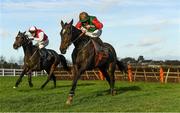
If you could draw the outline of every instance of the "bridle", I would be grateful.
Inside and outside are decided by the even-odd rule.
[[[71,42],[69,45],[69,46],[73,43],[74,43],[82,37],[85,33],[86,32],[82,32],[77,38],[72,41]],[[71,38],[72,38],[74,30],[73,32],[73,28],[72,24],[70,29],[71,31]]]
[[[26,42],[22,44],[22,46],[26,46],[31,43],[31,39],[29,39],[27,35],[23,35],[23,39],[24,38]],[[28,41],[28,42],[27,43],[27,41]]]

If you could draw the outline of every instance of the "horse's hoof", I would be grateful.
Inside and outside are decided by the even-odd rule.
[[[30,87],[33,87],[33,84],[29,84]]]
[[[43,84],[40,89],[44,89],[45,86]]]
[[[71,105],[72,103],[73,97],[71,96],[69,96],[66,102],[66,105]]]
[[[111,94],[113,95],[111,96],[113,96],[117,94],[117,91],[115,90],[113,90]]]
[[[16,89],[18,87],[15,86],[12,88]]]
[[[116,90],[112,90],[111,93],[112,97],[113,96],[117,94],[117,91]]]
[[[66,105],[71,105],[72,103],[71,102],[67,100],[66,103]]]

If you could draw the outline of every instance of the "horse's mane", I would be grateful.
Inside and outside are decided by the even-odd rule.
[[[84,35],[83,36],[82,40],[88,40],[88,41],[92,39],[90,36]],[[72,25],[74,29],[78,32],[79,32],[80,35],[82,32],[81,30],[77,28],[73,25]]]
[[[28,38],[28,35],[24,35],[24,39],[25,37],[27,41],[26,43],[29,43],[27,44],[32,46],[32,48],[37,48],[37,46],[33,45],[33,44],[32,40]]]

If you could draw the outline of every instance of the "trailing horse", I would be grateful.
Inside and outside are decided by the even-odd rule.
[[[106,43],[103,44],[103,47],[100,47],[100,45],[96,43],[96,39],[94,39],[90,37],[83,34],[82,31],[73,26],[73,20],[69,23],[64,23],[62,20],[61,23],[62,29],[60,33],[61,37],[61,39],[60,50],[62,54],[65,54],[68,47],[72,44],[74,44],[75,47],[72,54],[72,60],[73,64],[72,73],[74,78],[73,79],[72,87],[69,94],[66,104],[71,104],[75,93],[75,89],[77,84],[77,82],[81,75],[83,73],[87,70],[90,70],[95,68],[99,68],[99,69],[103,74],[108,82],[110,86],[110,91],[113,96],[116,92],[114,88],[115,80],[114,74],[116,66],[117,63],[120,68],[120,69],[125,70],[125,66],[123,67],[122,68],[123,64],[119,61],[118,62],[117,58],[115,50],[110,44]]]
[[[54,87],[56,87],[56,78],[53,72],[55,72],[54,71],[60,62],[67,71],[68,69],[65,57],[62,55],[58,54],[53,50],[49,49],[45,49],[41,50],[48,58],[42,57],[42,54],[40,54],[38,47],[34,46],[32,43],[32,42],[25,33],[26,32],[22,33],[21,34],[20,30],[16,37],[13,46],[14,49],[17,49],[22,46],[22,47],[24,51],[24,64],[22,73],[20,75],[19,79],[17,80],[14,88],[18,87],[18,86],[22,80],[22,77],[26,74],[28,75],[28,79],[29,85],[31,88],[33,85],[31,81],[31,73],[34,71],[39,71],[44,70],[46,71],[48,75],[47,79],[43,85],[42,84],[41,88],[44,88],[47,83],[52,79],[54,82]]]

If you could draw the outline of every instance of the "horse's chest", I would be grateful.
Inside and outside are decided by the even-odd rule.
[[[29,68],[33,70],[34,69],[38,69],[40,66],[40,59],[39,61],[35,61],[31,59],[25,59],[25,65],[29,67]]]
[[[93,54],[93,51],[91,50],[81,50],[83,51],[79,51],[76,58],[76,62],[83,62],[90,58]]]

